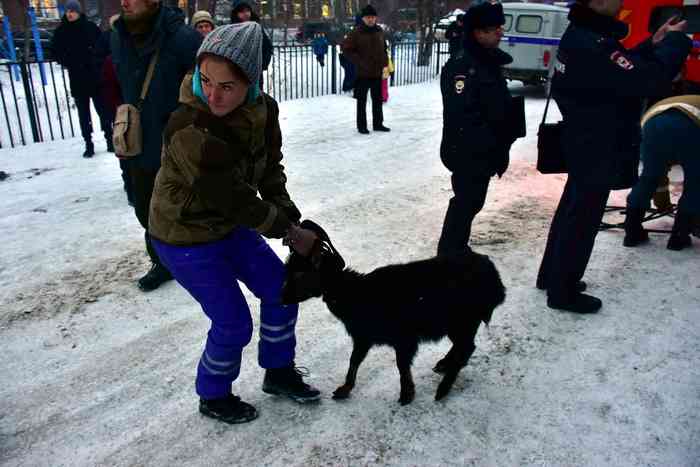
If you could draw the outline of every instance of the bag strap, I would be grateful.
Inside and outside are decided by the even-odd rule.
[[[158,60],[160,51],[160,47],[158,47],[150,61],[145,80],[142,89],[141,94],[136,106],[139,111],[141,111],[146,96],[148,92],[149,87],[153,77],[156,64]]]
[[[551,80],[550,83],[549,90],[548,94],[544,111],[541,123],[542,126],[545,123],[548,110],[550,103],[552,91],[552,89]]]

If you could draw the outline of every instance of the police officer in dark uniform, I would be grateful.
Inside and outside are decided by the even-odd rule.
[[[465,14],[458,14],[454,23],[450,24],[445,32],[445,37],[448,41],[449,47],[448,49],[450,57],[455,57],[458,52],[462,50],[464,39],[464,22]]]
[[[537,287],[548,291],[548,307],[579,313],[595,313],[603,304],[598,298],[582,293],[586,286],[582,280],[611,189],[630,188],[637,180],[640,134],[639,122],[643,98],[664,94],[679,71],[691,48],[691,41],[681,32],[685,25],[667,23],[653,38],[632,50],[625,49],[619,42],[627,33],[627,26],[615,19],[623,0],[577,0],[569,14],[570,24],[560,43],[552,86],[552,93],[563,115],[564,125],[562,144],[569,176],[551,226],[546,248],[537,279]]]
[[[524,114],[522,105],[515,105],[502,73],[502,66],[512,62],[512,57],[497,47],[503,35],[504,13],[501,4],[484,3],[471,8],[466,14],[464,48],[446,63],[441,74],[441,89],[443,101],[443,135],[441,145],[441,160],[452,173],[452,184],[454,196],[449,203],[438,248],[438,255],[463,254],[467,249],[473,220],[484,204],[490,179],[495,174],[502,175],[508,167],[510,148],[516,137],[524,136]]]

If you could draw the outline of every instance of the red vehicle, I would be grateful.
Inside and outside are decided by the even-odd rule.
[[[700,0],[624,0],[623,7],[620,13],[620,19],[629,25],[629,33],[622,43],[627,47],[633,47],[648,38],[662,25],[669,19],[675,16],[679,16],[687,21],[688,25],[687,34],[694,40],[694,46],[686,62],[685,79],[700,84]]]

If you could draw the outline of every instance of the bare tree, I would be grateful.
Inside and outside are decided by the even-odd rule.
[[[430,64],[430,59],[432,55],[433,45],[435,41],[435,30],[434,30],[436,14],[436,6],[432,0],[417,0],[417,31],[419,42],[419,51],[418,66],[426,66]]]

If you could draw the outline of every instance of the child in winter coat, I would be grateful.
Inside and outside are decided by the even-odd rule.
[[[253,21],[218,27],[206,37],[197,54],[197,68],[182,82],[179,108],[171,116],[165,133],[161,168],[156,179],[151,205],[149,230],[157,253],[174,277],[199,303],[211,322],[204,350],[198,364],[196,386],[201,414],[230,423],[247,422],[257,417],[256,409],[231,393],[231,385],[239,375],[242,349],[251,341],[253,328],[249,309],[237,281],[243,282],[261,301],[260,336],[257,361],[266,371],[262,390],[267,393],[287,396],[298,402],[319,400],[320,392],[304,382],[301,373],[295,366],[295,328],[298,306],[281,304],[281,291],[285,273],[284,265],[262,237],[281,238],[300,254],[308,255],[316,235],[295,225],[301,216],[285,188],[286,178],[281,161],[281,136],[276,102],[269,96],[261,93],[257,85],[262,69],[262,28]]]

